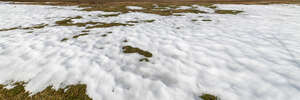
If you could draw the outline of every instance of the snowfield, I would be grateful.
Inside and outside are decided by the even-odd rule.
[[[236,15],[228,14],[216,14],[209,8],[199,6],[197,8],[211,12],[204,14],[183,13],[182,16],[162,16],[137,12],[133,12],[111,17],[98,17],[99,14],[111,14],[107,12],[97,11],[86,12],[75,6],[51,6],[10,4],[0,1],[0,29],[8,29],[16,27],[28,27],[41,24],[48,25],[43,28],[33,29],[16,29],[0,31],[0,84],[6,84],[12,81],[27,81],[26,90],[36,93],[53,84],[56,89],[68,85],[81,83],[87,85],[87,93],[93,100],[201,100],[198,96],[204,93],[214,94],[224,100],[299,100],[300,96],[300,5],[229,5],[217,4],[217,9],[240,10],[245,12]],[[87,35],[76,38],[71,37],[83,33],[85,27],[69,26],[59,26],[54,23],[68,17],[83,16],[81,19],[74,19],[74,22],[84,22],[93,21],[110,23],[111,22],[125,23],[129,21],[156,20],[151,23],[142,22],[134,24],[134,26],[118,26],[103,28],[96,28],[90,29]],[[144,57],[136,53],[123,53],[122,47],[127,45],[151,52],[153,56],[149,58],[149,62],[139,60]],[[132,9],[142,9],[138,7],[128,7]],[[66,37],[67,41],[61,42]],[[201,21],[207,19],[212,21]],[[184,9],[189,7],[180,7]]]

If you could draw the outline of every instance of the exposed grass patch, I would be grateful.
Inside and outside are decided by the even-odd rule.
[[[146,61],[144,62],[148,62],[151,61],[147,58],[143,58],[138,61],[142,62]]]
[[[0,29],[0,31],[7,31],[14,30],[18,29],[27,30],[40,29],[45,27],[49,25],[47,24],[36,24],[38,25],[34,25],[29,27],[21,27],[21,26],[10,28],[4,29]]]
[[[192,19],[191,21],[195,22],[199,20],[196,19]]]
[[[152,53],[151,53],[148,51],[143,50],[135,47],[129,46],[125,46],[121,49],[123,49],[123,53],[137,53],[146,57],[152,57]]]
[[[14,27],[12,28],[0,29],[0,31],[6,31],[15,30],[20,28],[22,27]]]
[[[112,17],[119,16],[121,14],[119,13],[115,14],[109,14],[101,15],[101,14],[97,16],[100,17]]]
[[[90,32],[90,30],[82,30],[84,31],[80,31],[83,32]]]
[[[63,42],[64,42],[68,40],[68,38],[64,38],[60,41]]]
[[[30,27],[25,27],[20,29],[28,30],[29,29],[40,29],[45,27],[49,25],[47,24],[36,24],[38,25],[34,25]]]
[[[108,34],[104,34],[100,36],[105,37],[108,36],[106,35]]]
[[[218,97],[210,94],[204,94],[198,97],[202,99],[205,100],[220,100]]]
[[[99,28],[104,28],[116,26],[133,26],[133,24],[129,24],[117,23],[100,23],[102,22],[99,23],[96,25],[86,27],[86,29]]]
[[[81,37],[81,36],[85,36],[89,34],[87,33],[81,33],[83,34],[79,34],[72,37],[73,38],[75,39]]]
[[[90,99],[86,93],[86,85],[82,84],[72,85],[67,86],[66,88],[62,88],[57,90],[53,89],[52,86],[48,86],[47,88],[40,92],[31,96],[30,97],[30,92],[26,91],[25,90],[24,85],[27,83],[23,82],[17,82],[13,84],[14,86],[14,87],[10,89],[6,89],[5,86],[7,85],[1,85],[0,83],[0,99],[3,100],[92,100],[91,97]]]
[[[126,21],[126,23],[142,23],[140,22],[147,23],[151,23],[155,21],[156,20],[142,20],[140,21]]]
[[[73,23],[73,19],[80,19],[83,17],[79,16],[75,16],[77,17],[69,17],[65,19],[56,21],[55,23],[59,26],[74,26],[83,27],[89,24],[97,24],[97,22],[90,22],[92,21],[81,23]]]
[[[210,19],[202,19],[202,21],[213,21]]]
[[[131,3],[124,3],[117,2],[113,3],[107,3],[100,6],[94,5],[83,5],[80,7],[89,7],[82,10],[87,11],[96,11],[115,12],[119,12],[123,13],[134,12],[141,12],[155,14],[163,16],[169,16],[174,14],[175,13],[207,13],[207,12],[194,9],[175,9],[178,8],[180,6],[190,6],[194,4],[192,3],[186,3],[182,2],[178,3],[179,2],[173,3],[169,3],[149,2],[141,3],[143,2]],[[145,9],[134,10],[136,9],[129,9],[125,8],[128,6],[138,6],[143,8]],[[116,16],[118,15],[113,15]],[[108,17],[110,17],[109,15]]]
[[[220,14],[231,14],[235,15],[243,12],[244,11],[236,10],[215,10],[215,13]]]
[[[126,23],[139,23],[139,21],[126,21]]]
[[[141,22],[151,23],[155,21],[156,20],[144,20]]]

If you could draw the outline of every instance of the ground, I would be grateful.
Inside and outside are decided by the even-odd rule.
[[[239,4],[220,4],[206,5],[196,4],[180,6],[154,4],[141,6],[133,5],[121,7],[122,11],[112,12],[120,7],[113,10],[99,7],[75,6],[58,6],[13,4],[5,2],[0,2],[0,85],[0,90],[5,91],[19,90],[32,95],[43,93],[43,91],[54,91],[62,93],[62,89],[79,84],[81,90],[86,90],[86,94],[93,100],[139,100],[143,99],[152,100],[199,100],[207,98],[226,100],[298,100],[300,91],[300,43],[300,6],[296,4],[243,5]],[[13,83],[24,82],[23,88]],[[86,95],[81,95],[86,99]]]

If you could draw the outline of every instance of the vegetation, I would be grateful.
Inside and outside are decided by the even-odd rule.
[[[148,51],[147,51],[137,48],[130,46],[125,46],[122,48],[124,53],[137,53],[144,56],[145,57],[152,57],[152,53],[151,53]]]
[[[29,27],[24,27],[20,26],[11,28],[4,29],[0,29],[0,31],[7,31],[14,30],[18,29],[27,30],[40,29],[45,27],[49,25],[47,24],[36,24],[38,25],[34,25]]]
[[[72,38],[76,39],[74,38],[79,38],[79,37],[88,35],[88,33],[81,33],[83,34],[79,34],[72,37]]]
[[[201,96],[198,97],[202,99],[205,100],[219,100],[218,97],[210,94],[204,94]]]
[[[91,97],[90,99],[86,93],[86,85],[82,84],[72,85],[70,85],[64,88],[61,88],[57,90],[53,89],[52,86],[48,86],[47,88],[42,91],[30,96],[30,92],[26,91],[24,87],[24,85],[27,83],[23,82],[17,82],[13,84],[14,86],[14,87],[10,89],[6,89],[5,86],[7,85],[1,85],[0,83],[0,99],[3,100],[92,100]]]
[[[220,14],[231,14],[235,15],[243,12],[244,11],[234,10],[216,10],[215,13]]]
[[[213,21],[210,19],[204,19],[201,21]]]

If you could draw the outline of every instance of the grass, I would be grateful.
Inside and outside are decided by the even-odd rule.
[[[63,42],[64,42],[68,40],[68,38],[64,38],[60,41]]]
[[[178,3],[169,3],[151,2],[132,2],[128,3],[124,2],[110,2],[112,3],[107,3],[100,5],[82,5],[79,7],[84,7],[83,11],[97,11],[114,12],[128,13],[129,12],[141,12],[155,14],[163,16],[169,16],[174,14],[175,13],[207,13],[207,12],[194,9],[175,9],[179,7],[179,6],[186,5],[192,5],[192,3],[186,3],[182,2]],[[127,9],[126,6],[138,6],[144,8],[139,10]],[[114,15],[112,16],[116,16],[118,15]],[[108,16],[106,17],[111,17],[109,16]],[[155,6],[156,5],[158,6]]]
[[[89,34],[87,33],[81,33],[83,34],[79,34],[72,37],[73,38],[75,39],[81,37],[81,36],[85,36]]]
[[[151,53],[148,51],[143,50],[135,47],[129,46],[125,46],[121,49],[123,49],[123,53],[137,53],[144,56],[145,57],[152,57],[152,53]]]
[[[213,21],[210,19],[204,19],[201,21]]]
[[[126,23],[142,23],[140,22],[147,23],[151,23],[155,21],[156,20],[142,20],[140,21],[126,21]]]
[[[119,13],[115,14],[109,14],[101,15],[101,14],[97,16],[100,17],[112,17],[119,16],[121,14]]]
[[[215,10],[215,13],[220,14],[231,14],[235,15],[243,12],[244,11],[236,10]]]
[[[142,62],[145,61],[145,62],[149,62],[149,59],[147,58],[143,58],[138,61]]]
[[[29,27],[21,27],[21,26],[10,28],[4,29],[0,29],[0,31],[7,31],[14,30],[18,29],[27,30],[40,29],[45,27],[49,25],[47,24],[36,24],[38,25],[34,25]]]
[[[195,22],[199,20],[196,19],[192,19],[191,21]]]
[[[220,100],[218,97],[210,94],[204,94],[198,97],[201,98],[203,100]]]
[[[86,27],[86,29],[100,28],[104,28],[116,26],[133,26],[133,24],[128,24],[118,23],[112,22],[114,23],[100,23],[102,22],[99,23],[96,25]]]
[[[61,88],[57,90],[53,89],[52,86],[49,86],[45,89],[44,90],[33,95],[30,95],[30,92],[26,91],[24,87],[24,85],[27,83],[23,82],[17,82],[13,84],[14,86],[14,87],[10,89],[6,89],[5,86],[7,85],[4,85],[0,84],[0,100],[92,100],[91,97],[90,99],[86,93],[86,85],[82,84],[72,85],[70,85],[64,88]]]

